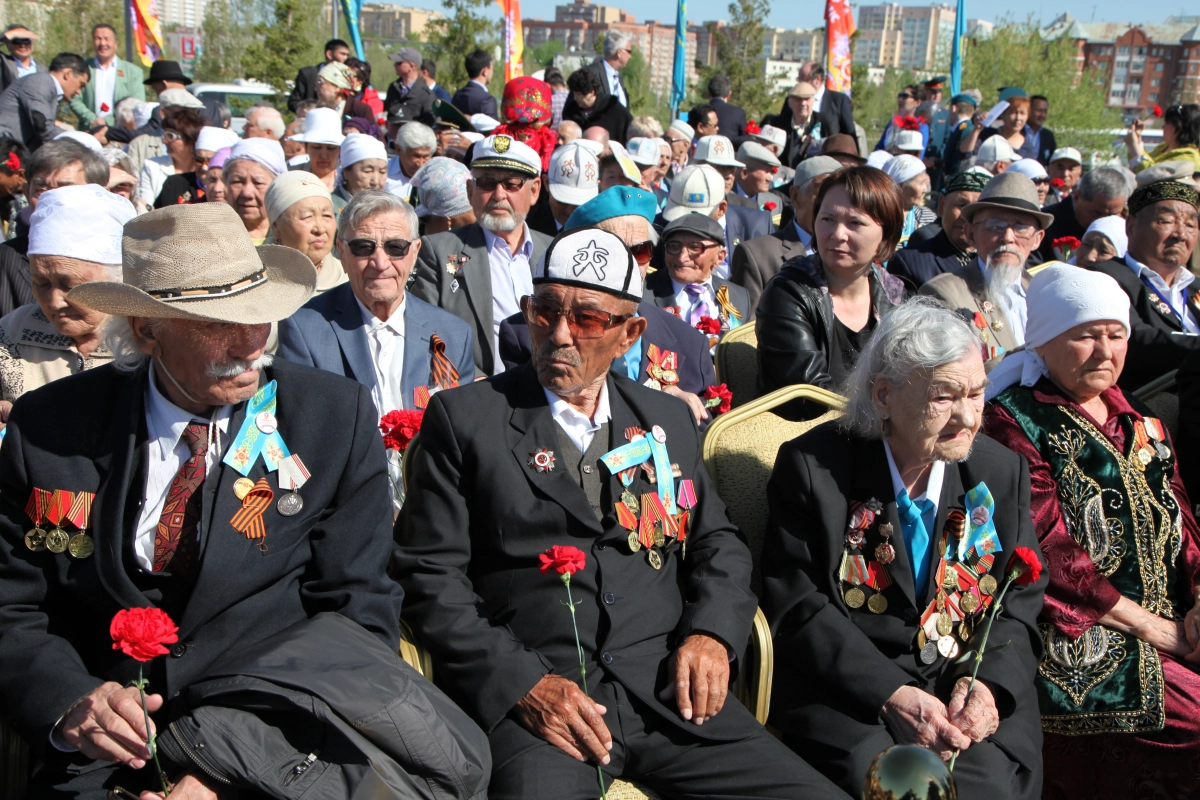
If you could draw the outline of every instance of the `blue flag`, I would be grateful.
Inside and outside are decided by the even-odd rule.
[[[677,117],[678,110],[686,95],[687,56],[686,58],[687,22],[686,0],[678,0],[675,41],[675,48],[672,84],[670,99],[670,107],[672,120]]]
[[[360,30],[359,22],[362,10],[363,0],[341,0],[345,18],[350,35],[351,42],[355,49],[356,57],[360,60],[365,60],[364,50]]]
[[[950,96],[953,97],[961,92],[963,56],[962,48],[966,33],[966,23],[965,0],[958,0],[957,5],[956,18],[952,48],[950,72]]]

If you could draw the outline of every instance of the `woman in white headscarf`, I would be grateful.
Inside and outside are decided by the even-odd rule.
[[[905,213],[905,221],[900,240],[900,247],[905,246],[909,238],[914,231],[937,220],[937,215],[923,204],[931,186],[930,178],[921,159],[909,154],[901,154],[890,159],[881,169],[896,182],[900,189]]]
[[[1094,220],[1089,226],[1081,240],[1081,245],[1074,252],[1069,263],[1082,267],[1090,268],[1096,264],[1115,259],[1124,259],[1127,251],[1128,241],[1126,230],[1126,220],[1119,216],[1105,216]]]
[[[340,261],[332,253],[336,233],[337,217],[329,190],[319,176],[299,169],[285,173],[273,181],[267,190],[264,199],[266,215],[270,223],[274,242],[300,251],[310,258],[318,273],[316,293],[320,294],[348,280]]]
[[[1116,385],[1126,359],[1131,305],[1116,281],[1102,273],[1055,263],[1038,272],[1028,287],[1028,322],[1025,350],[1010,353],[990,375],[985,432],[1028,460],[1031,490],[1030,511],[1049,575],[1041,623],[1046,652],[1036,678],[1044,731],[1044,798],[1125,798],[1135,780],[1139,796],[1180,797],[1178,766],[1197,762],[1200,752],[1200,606],[1194,604],[1200,577],[1200,534],[1176,466],[1173,444],[1164,424]]]

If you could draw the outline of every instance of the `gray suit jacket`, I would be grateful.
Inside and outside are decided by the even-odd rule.
[[[961,316],[974,328],[981,339],[985,348],[985,367],[989,372],[1005,355],[1018,347],[1009,320],[1002,307],[987,300],[984,276],[976,260],[956,270],[938,275],[921,286],[919,294],[933,297]],[[990,358],[986,357],[989,353],[987,348],[1002,346],[1003,351]],[[987,329],[980,329],[976,323],[976,313],[987,323]],[[1026,270],[1022,277],[1022,284],[1027,290],[1031,276]]]
[[[0,95],[0,136],[11,138],[22,142],[31,152],[65,131],[55,124],[59,103],[58,87],[55,78],[48,73],[34,73],[18,80]]]
[[[488,252],[482,227],[477,223],[454,230],[422,237],[422,245],[413,274],[414,282],[411,286],[411,294],[453,314],[469,324],[474,330],[474,361],[478,374],[491,376],[496,373],[494,340],[496,323],[493,317],[492,288]],[[551,241],[550,237],[530,229],[533,244],[530,265],[532,271]]]
[[[749,297],[749,318],[753,319],[758,302],[766,283],[778,273],[783,263],[791,258],[809,254],[799,238],[794,225],[789,224],[770,234],[745,241],[734,249],[731,262],[731,281],[745,289]]]
[[[291,317],[280,322],[278,354],[283,359],[342,375],[370,387],[376,385],[376,374],[360,310],[349,283],[344,283],[312,299]],[[446,355],[458,368],[461,385],[473,382],[475,374],[470,327],[452,315],[408,294],[404,316],[405,328],[401,389],[406,405],[410,404],[415,388],[430,385],[431,334],[436,333],[446,343]]]

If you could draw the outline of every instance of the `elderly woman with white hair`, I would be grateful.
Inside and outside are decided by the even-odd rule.
[[[348,280],[340,262],[332,253],[336,236],[337,218],[329,190],[317,175],[300,170],[294,170],[281,175],[267,189],[264,199],[267,217],[270,222],[274,242],[300,251],[311,260],[318,273],[315,293],[320,294]]]
[[[1118,283],[1106,274],[1053,263],[1035,275],[1028,288],[1028,326],[1025,349],[1009,355],[991,374],[986,432],[1028,461],[1032,496],[1029,510],[1050,575],[1041,620],[1046,653],[1035,678],[1045,735],[1045,799],[1193,796],[1196,779],[1188,766],[1200,759],[1200,638],[1200,535],[1177,466],[1173,442],[1164,422],[1116,385],[1127,356],[1131,305]]]
[[[880,322],[844,388],[848,401],[844,417],[817,427],[781,448],[768,487],[769,519],[762,559],[762,604],[774,635],[775,671],[770,723],[782,731],[783,741],[852,796],[858,796],[871,760],[893,744],[921,744],[948,760],[958,752],[954,773],[960,798],[1037,798],[1041,784],[1041,726],[1033,676],[1042,647],[1036,623],[1044,588],[1029,511],[1029,474],[1023,460],[980,433],[987,379],[978,342],[970,326],[952,312],[922,297],[899,306]],[[961,657],[976,649],[995,607],[989,642],[1008,644],[987,652],[970,687],[971,660]],[[997,608],[998,584],[1019,567],[1029,582],[1011,586]]]
[[[900,189],[905,216],[899,247],[904,247],[912,233],[919,228],[937,221],[936,213],[924,205],[926,196],[931,189],[931,180],[922,160],[910,154],[901,154],[894,157],[884,165],[883,171],[896,182]]]
[[[42,194],[31,220],[29,239],[30,274],[36,303],[20,306],[0,320],[0,423],[6,423],[13,402],[23,394],[57,379],[108,363],[112,356],[102,343],[108,316],[67,300],[67,293],[78,284],[100,280],[121,280],[122,262],[121,236],[123,224],[137,215],[129,201],[93,183],[60,187]]]

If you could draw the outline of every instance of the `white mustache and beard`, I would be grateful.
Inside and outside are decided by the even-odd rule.
[[[223,362],[210,362],[206,368],[206,374],[213,378],[230,378],[235,377],[249,370],[258,370],[270,366],[273,362],[273,354],[265,353],[258,358],[251,361],[240,359],[234,359]]]
[[[516,213],[509,202],[501,200],[488,204],[479,220],[480,225],[486,229],[496,233],[513,231],[524,223],[525,215]],[[489,213],[494,210],[508,211],[508,215],[500,216]]]
[[[1007,290],[1021,279],[1024,269],[1022,253],[1015,247],[1008,245],[1001,245],[989,254],[985,262],[987,267],[986,274],[986,295],[991,302],[1007,309],[1008,305],[1006,298]],[[998,257],[1008,254],[1016,256],[1016,264],[1009,260],[1001,262]]]

